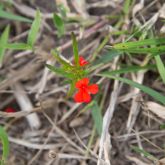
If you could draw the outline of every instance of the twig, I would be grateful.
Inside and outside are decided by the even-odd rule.
[[[33,107],[32,103],[29,98],[27,94],[23,92],[25,91],[24,90],[21,84],[20,83],[16,83],[13,87],[15,89],[15,93],[14,94],[17,101],[22,111],[28,111],[29,109],[33,109]],[[33,128],[37,129],[40,128],[41,124],[40,120],[36,113],[32,113],[34,114],[31,114],[27,116],[26,115],[27,121],[28,121],[31,128],[33,129]]]
[[[106,160],[106,163],[107,161],[109,165],[110,165],[110,162],[107,157],[105,157],[110,151],[111,146],[110,142],[111,143],[108,139],[110,138],[109,130],[110,122],[111,124],[111,119],[112,119],[115,108],[115,107],[117,100],[117,99],[120,89],[117,81],[115,81],[115,86],[113,91],[111,95],[110,102],[107,110],[104,116],[103,121],[103,126],[100,142],[99,147],[100,145],[99,154],[99,158],[97,164],[97,165],[101,165],[103,161],[100,160],[102,159]],[[108,146],[109,146],[109,148],[105,147]]]

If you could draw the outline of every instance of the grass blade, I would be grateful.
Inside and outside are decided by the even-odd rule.
[[[71,97],[73,95],[75,88],[75,82],[73,80],[70,84],[70,86],[69,90],[67,94],[67,98]]]
[[[148,45],[158,45],[165,44],[165,38],[160,38],[156,39],[149,39],[138,41],[131,42],[127,42],[123,43],[115,44],[113,47],[118,50],[123,49],[121,50],[126,49],[136,48],[138,47]]]
[[[1,164],[5,164],[5,162],[8,156],[9,152],[9,143],[7,134],[5,130],[0,126],[0,142],[2,143],[3,149],[2,157],[2,161],[1,160],[0,163],[2,162],[3,163]]]
[[[2,34],[0,38],[0,45],[3,47],[0,47],[0,63],[2,63],[4,57],[5,51],[6,48],[4,46],[7,44],[9,36],[9,30],[10,30],[9,26],[7,26]]]
[[[13,15],[15,14],[4,11],[1,7],[0,9],[0,17],[3,18],[12,20],[17,21],[25,22],[30,23],[33,21],[29,19],[18,15]]]
[[[68,62],[63,59],[62,60],[62,56],[61,58],[59,52],[55,49],[51,51],[51,53],[58,62],[66,67],[71,68],[73,67],[68,63]]]
[[[92,111],[92,117],[94,121],[95,127],[99,135],[101,136],[102,130],[103,118],[101,112],[101,110],[96,101],[95,100],[93,104],[91,104],[91,107],[90,107]]]
[[[54,13],[53,16],[53,22],[56,28],[57,28],[57,29],[58,34],[57,32],[59,38],[60,37],[63,35],[64,35],[65,31],[64,21],[62,19],[59,15]]]
[[[41,23],[41,15],[39,10],[37,10],[35,18],[33,22],[30,30],[28,36],[27,42],[32,48],[34,44],[37,38],[37,37]]]
[[[134,48],[128,49],[124,49],[122,50],[129,53],[142,54],[146,54],[150,53],[154,55],[152,56],[154,56],[158,54],[164,54],[165,50],[165,46],[156,46],[158,47],[146,48]]]
[[[72,42],[73,50],[74,58],[76,66],[79,66],[79,58],[78,49],[78,45],[75,34],[72,32],[71,34],[72,38]]]
[[[152,97],[156,100],[165,105],[165,96],[150,88],[138,83],[128,79],[119,77],[112,76],[107,72],[108,73],[103,73],[97,74],[103,77],[106,77],[118,80],[122,82],[132,86],[139,89],[145,93],[146,93]]]
[[[136,152],[142,154],[147,158],[153,161],[158,161],[158,159],[149,153],[144,150],[139,148],[140,147],[132,146],[130,147]]]
[[[159,55],[157,55],[156,57],[155,55],[155,59],[157,67],[157,68],[162,79],[165,85],[165,67]]]
[[[133,1],[129,0],[126,0],[124,3],[124,5],[123,10],[125,15],[128,15],[130,10],[131,2]]]
[[[32,47],[30,45],[23,43],[9,43],[11,44],[7,44],[6,43],[5,48],[16,50],[32,50]]]
[[[101,72],[104,74],[108,73],[110,75],[122,74],[132,72],[136,72],[140,70],[152,69],[156,67],[155,65],[148,65],[144,66],[130,66],[116,70],[110,71]]]
[[[75,76],[73,74],[69,73],[68,73],[64,70],[60,68],[57,68],[51,65],[47,64],[46,63],[46,67],[53,72],[58,73],[56,74],[63,76],[61,77],[72,78]]]

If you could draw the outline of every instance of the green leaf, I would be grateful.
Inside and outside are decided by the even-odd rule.
[[[2,160],[1,162],[4,163],[6,160],[8,156],[9,152],[9,143],[7,134],[5,130],[0,126],[0,140],[2,144],[3,147]]]
[[[7,26],[2,34],[0,38],[0,45],[3,47],[0,47],[0,63],[2,63],[4,57],[5,51],[6,48],[4,47],[7,43],[8,42],[9,34],[10,27],[8,26]]]
[[[66,8],[63,3],[62,3],[57,6],[57,7],[59,11],[62,16],[62,17],[66,17],[67,16],[67,12],[69,12],[69,9]]]
[[[74,78],[74,75],[72,73],[68,73],[64,70],[61,68],[57,68],[51,65],[47,64],[46,63],[46,67],[53,72],[57,73],[57,74],[62,76],[63,77],[70,78]]]
[[[101,72],[104,74],[108,73],[110,75],[122,74],[132,72],[136,72],[140,70],[152,69],[156,67],[155,65],[151,65],[141,66],[134,66],[136,65],[132,66],[134,65],[130,66],[116,70]]]
[[[10,44],[6,44],[5,47],[6,48],[16,50],[32,50],[32,47],[30,45],[23,43],[8,43]]]
[[[75,88],[75,83],[72,79],[72,83],[71,81],[70,86],[68,93],[67,94],[67,98],[71,97],[73,95]]]
[[[110,73],[106,72],[108,73],[102,73],[98,74],[99,76],[106,77],[118,80],[122,82],[132,86],[139,89],[144,92],[151,96],[152,97],[156,100],[165,105],[165,96],[163,95],[162,95],[156,91],[150,88],[138,83],[128,79],[119,77],[111,76]]]
[[[6,11],[4,11],[1,7],[0,10],[0,17],[3,18],[12,20],[17,21],[26,22],[30,23],[33,21],[29,19],[22,16],[16,15],[12,14],[14,13],[10,13]]]
[[[34,44],[37,38],[37,37],[41,23],[41,15],[39,10],[37,10],[35,18],[33,22],[30,30],[28,36],[27,42],[32,48]]]
[[[160,38],[156,39],[147,39],[139,41],[130,42],[126,42],[117,44],[116,43],[113,47],[118,50],[128,49],[135,48],[142,46],[151,45],[156,45],[165,44],[165,38]]]
[[[71,63],[69,63],[60,57],[60,56],[59,52],[55,49],[50,51],[52,52],[51,53],[58,62],[66,67],[71,68],[73,67],[69,64]]]
[[[165,46],[156,46],[158,47],[144,48],[134,48],[124,49],[122,50],[121,48],[121,51],[130,53],[141,54],[146,54],[150,53],[154,56],[158,54],[164,54],[165,50]]]
[[[158,55],[154,57],[156,58],[155,59],[158,70],[161,77],[165,85],[165,67],[159,55]]]
[[[94,121],[94,126],[96,129],[99,136],[100,136],[102,132],[103,118],[101,112],[101,110],[98,104],[94,99],[93,101],[92,101],[88,104],[80,111],[79,112],[77,116],[78,116],[83,113],[90,109],[91,109],[93,121]]]
[[[65,25],[63,20],[59,15],[54,13],[53,16],[53,22],[56,28],[57,28],[57,29],[58,34],[57,32],[59,38],[60,37],[63,35],[64,35],[65,31]]]
[[[126,0],[124,3],[123,12],[124,10],[125,15],[128,15],[130,8],[130,7],[132,0]]]
[[[91,104],[91,107],[90,107],[92,111],[92,118],[93,118],[96,129],[99,135],[101,136],[102,131],[103,117],[102,116],[100,107],[99,107],[97,102],[95,100],[93,104]]]
[[[143,155],[151,160],[156,161],[158,161],[158,159],[149,153],[144,150],[139,148],[140,147],[132,146],[131,147],[135,152],[143,154]]]
[[[73,50],[74,58],[76,66],[79,66],[79,56],[78,49],[78,45],[75,34],[72,32],[71,34],[72,38],[72,42]]]

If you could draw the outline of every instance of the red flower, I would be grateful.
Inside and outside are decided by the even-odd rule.
[[[17,111],[13,108],[11,107],[10,107],[9,107],[5,109],[5,112],[8,113],[13,113]]]
[[[91,101],[91,97],[90,94],[96,94],[98,91],[98,86],[97,84],[93,84],[89,85],[89,80],[88,78],[84,78],[80,80],[75,84],[77,85],[75,85],[78,90],[79,91],[75,94],[74,98],[75,102],[85,102],[87,103]]]
[[[84,66],[88,64],[89,62],[85,60],[81,55],[79,58],[79,64],[80,66]]]

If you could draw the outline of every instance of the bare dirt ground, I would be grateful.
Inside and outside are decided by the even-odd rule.
[[[90,109],[79,115],[85,104],[74,103],[73,98],[66,99],[65,97],[69,87],[64,82],[64,78],[58,76],[49,71],[45,67],[45,63],[49,60],[53,60],[49,50],[56,47],[61,49],[64,57],[72,61],[72,51],[70,34],[73,30],[77,36],[80,35],[79,46],[79,51],[86,59],[90,59],[91,55],[96,49],[103,39],[108,33],[109,30],[118,29],[118,31],[125,31],[128,33],[111,35],[109,40],[108,45],[124,41],[131,32],[138,21],[143,25],[155,15],[162,7],[165,2],[164,0],[147,0],[143,3],[137,0],[135,0],[129,11],[128,17],[123,15],[123,0],[104,0],[100,1],[94,0],[87,0],[80,7],[76,5],[75,1],[68,1],[68,5],[72,14],[77,14],[82,17],[87,18],[89,22],[75,22],[67,23],[66,28],[66,34],[60,38],[57,37],[57,31],[49,14],[53,12],[57,12],[57,1],[51,0],[13,0],[13,5],[7,5],[5,1],[1,2],[6,5],[7,10],[16,14],[32,19],[35,17],[35,11],[38,7],[43,14],[42,25],[36,44],[37,49],[34,52],[30,51],[14,51],[8,50],[5,55],[3,65],[0,69],[0,123],[8,132],[10,144],[10,153],[7,164],[14,165],[93,165],[97,164],[99,149],[99,142],[100,138],[97,133],[93,133],[94,127]],[[117,100],[114,112],[110,123],[109,130],[111,142],[111,148],[109,153],[111,165],[150,165],[155,163],[150,158],[146,158],[142,153],[135,152],[131,146],[137,146],[151,154],[159,160],[164,158],[164,146],[165,130],[159,128],[164,122],[164,106],[161,114],[153,109],[161,109],[149,96],[138,91],[127,85],[123,85]],[[11,27],[10,36],[10,42],[26,41],[27,31],[30,27],[30,24],[6,19],[0,19],[0,31],[2,32],[8,23]],[[102,102],[102,114],[104,115],[110,103],[110,97],[113,90],[114,81],[107,79],[94,76],[98,71],[104,69],[104,66],[93,72],[93,82],[100,82],[101,98],[104,98]],[[139,80],[145,84],[164,94],[165,94],[165,86],[161,83],[156,71],[138,73],[133,75],[135,80]],[[162,17],[158,17],[152,26],[154,33],[163,37],[165,33],[160,33],[163,26]],[[131,60],[127,57],[122,56],[119,63],[125,64],[130,62],[140,64],[144,57],[133,57]],[[12,106],[17,112],[15,113],[5,113],[5,109]],[[87,155],[87,149],[92,135],[94,136]],[[103,48],[99,55],[104,54],[106,50]],[[111,62],[111,68],[115,64],[115,60]],[[137,19],[132,17],[134,11]],[[135,5],[139,4],[140,9]]]

